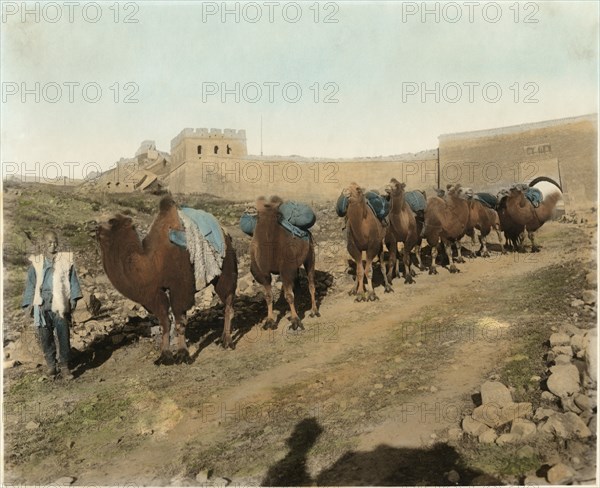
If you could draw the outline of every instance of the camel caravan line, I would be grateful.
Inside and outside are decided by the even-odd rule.
[[[383,194],[367,190],[354,183],[343,189],[336,205],[336,212],[344,221],[343,229],[348,251],[356,266],[356,276],[349,294],[356,296],[355,301],[373,301],[378,299],[373,286],[373,262],[378,258],[386,292],[392,292],[392,278],[402,276],[406,284],[414,283],[415,268],[437,275],[437,266],[445,253],[450,273],[458,272],[457,263],[463,263],[462,238],[469,237],[469,256],[489,257],[487,238],[493,229],[497,235],[501,250],[524,251],[525,236],[531,241],[531,252],[539,252],[533,235],[550,218],[562,194],[560,186],[550,178],[540,177],[529,183],[516,185],[497,194],[477,193],[458,184],[435,190],[437,195],[428,197],[420,190],[406,191],[405,184],[392,177]],[[231,237],[213,216],[203,210],[177,206],[172,197],[166,196],[160,202],[158,212],[146,236],[140,241],[131,218],[119,214],[97,227],[96,236],[100,246],[103,267],[111,283],[125,297],[143,306],[158,319],[161,331],[161,349],[156,364],[191,363],[185,339],[186,313],[195,305],[195,294],[211,284],[225,307],[221,344],[225,348],[234,348],[231,330],[238,276],[238,263]],[[273,311],[272,274],[280,274],[283,294],[290,308],[290,327],[295,330],[304,328],[296,309],[293,286],[301,266],[306,272],[311,302],[309,317],[320,317],[315,294],[315,241],[310,229],[316,221],[316,214],[307,204],[273,197],[261,197],[241,215],[240,228],[250,237],[250,271],[256,282],[264,287],[268,313],[262,328],[277,328]],[[172,314],[175,330],[176,352],[172,352],[170,342]],[[424,262],[424,242],[430,249],[429,266]],[[477,236],[480,247],[475,251]]]

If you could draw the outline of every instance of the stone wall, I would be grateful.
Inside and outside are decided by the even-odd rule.
[[[444,135],[439,136],[440,182],[443,187],[448,183],[460,182],[477,190],[495,192],[514,183],[527,182],[538,176],[548,176],[561,181],[565,195],[565,204],[570,208],[584,207],[594,204],[597,198],[597,115],[590,115],[491,130]]]
[[[437,151],[427,151],[427,159],[414,159],[407,161],[389,159],[339,160],[302,160],[266,158],[258,159],[234,159],[224,160],[216,158],[189,162],[181,165],[171,172],[167,182],[171,193],[208,193],[236,201],[251,201],[262,194],[266,196],[276,194],[286,199],[290,198],[308,201],[325,201],[337,199],[342,189],[353,181],[368,189],[383,189],[392,177],[406,183],[408,189],[419,189],[430,190],[437,185]]]

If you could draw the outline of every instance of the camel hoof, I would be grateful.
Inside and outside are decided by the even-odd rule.
[[[453,260],[457,263],[465,263],[465,261],[463,257],[461,256],[456,258]]]
[[[531,253],[535,253],[540,252],[540,248],[536,246],[534,246],[533,248],[532,246]]]
[[[265,323],[263,325],[263,330],[267,330],[270,329],[275,330],[276,326],[275,321],[272,319],[266,319]]]
[[[357,295],[357,290],[353,288],[348,292],[349,297],[350,296]]]
[[[361,302],[366,301],[364,294],[357,294],[357,295],[354,301],[357,302]]]
[[[175,364],[175,361],[173,355],[171,351],[163,351],[158,358],[154,362],[155,365],[171,365]]]
[[[235,349],[235,346],[232,339],[230,335],[223,334],[220,340],[221,346],[225,349]]]
[[[452,273],[458,273],[461,271],[453,264],[449,267],[449,271]]]
[[[420,265],[419,268],[420,271],[425,271],[427,270],[426,266],[422,265]]]
[[[176,353],[174,357],[174,359],[176,364],[191,364],[192,361],[189,353],[187,349],[179,349]]]
[[[379,298],[374,292],[370,292],[367,296],[367,301],[375,301],[379,300]]]
[[[437,275],[438,273],[437,269],[435,269],[437,268],[432,266],[429,270],[429,274],[432,275]]]
[[[411,276],[414,277],[417,275],[417,274],[415,270],[411,268],[410,273]]]
[[[393,293],[394,291],[391,285],[387,284],[389,285],[386,285],[384,289],[384,293]]]
[[[291,329],[295,331],[299,329],[301,330],[305,330],[305,329],[300,319],[298,318],[293,318],[289,321],[291,322],[290,327]]]
[[[490,256],[490,253],[487,251],[486,251],[482,253],[482,257],[487,258],[491,257]]]
[[[415,282],[415,281],[411,275],[406,275],[404,283],[407,284],[414,284]]]
[[[312,310],[309,314],[309,317],[320,317],[321,315],[319,311],[317,310],[313,311]]]

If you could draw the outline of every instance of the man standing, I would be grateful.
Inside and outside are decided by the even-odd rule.
[[[70,341],[69,330],[71,319],[71,313],[75,308],[78,300],[82,298],[81,288],[75,270],[72,252],[58,252],[58,241],[57,234],[53,231],[46,231],[43,237],[44,253],[30,256],[31,265],[28,272],[26,287],[23,298],[22,307],[27,309],[33,317],[47,365],[47,374],[52,377],[57,375],[55,332],[58,340],[59,358],[59,371],[63,378],[68,379],[74,378],[69,368]]]

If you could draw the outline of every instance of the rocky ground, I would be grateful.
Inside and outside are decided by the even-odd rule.
[[[118,294],[104,275],[93,235],[96,222],[117,211],[132,215],[142,235],[147,231],[157,207],[158,196],[93,196],[40,186],[8,187],[3,196],[5,214],[4,375],[5,479],[12,483],[184,485],[232,485],[289,484],[298,485],[595,484],[597,388],[596,269],[596,215],[590,210],[544,226],[538,235],[542,253],[501,255],[492,244],[493,257],[469,259],[455,276],[442,269],[437,277],[419,273],[413,286],[394,279],[394,294],[385,294],[378,285],[378,302],[356,303],[346,294],[352,283],[341,227],[332,204],[314,205],[319,219],[313,231],[317,244],[317,286],[321,318],[303,316],[310,304],[304,276],[297,283],[297,301],[306,330],[300,334],[288,331],[285,300],[278,299],[279,329],[265,332],[259,325],[267,314],[261,290],[249,274],[248,239],[236,226],[244,206],[199,195],[184,202],[211,211],[225,224],[234,239],[240,271],[234,321],[236,350],[224,351],[215,343],[222,330],[223,309],[210,288],[198,294],[186,335],[194,361],[191,365],[154,366],[158,353],[156,324],[141,307]],[[32,249],[25,232],[35,235],[48,226],[58,227],[64,245],[75,252],[86,303],[93,292],[102,305],[94,315],[82,304],[75,313],[72,340],[76,379],[70,382],[45,378],[29,319],[18,309],[26,268],[25,255]]]

